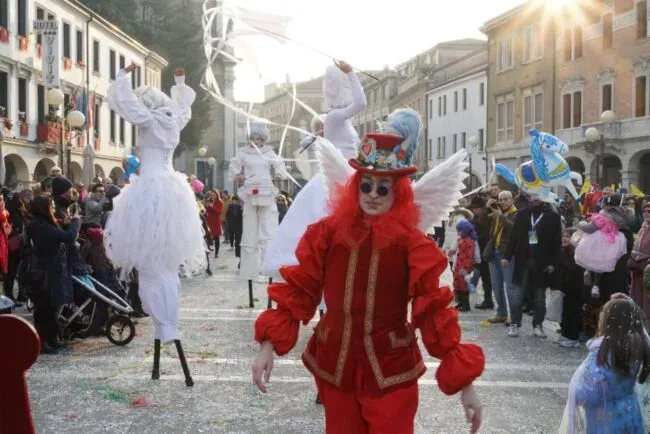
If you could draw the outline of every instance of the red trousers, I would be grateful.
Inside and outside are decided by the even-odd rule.
[[[364,380],[362,372],[359,368],[355,374],[354,391],[346,393],[326,381],[316,378],[319,395],[324,405],[326,430],[326,434],[412,434],[414,430],[414,421],[418,405],[418,396],[419,392],[417,382],[407,387],[399,388],[384,395],[376,397],[363,392],[363,384]]]

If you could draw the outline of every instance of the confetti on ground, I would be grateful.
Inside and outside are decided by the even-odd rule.
[[[482,321],[481,321],[480,325],[482,326],[480,327],[484,327],[486,328],[491,326],[491,323],[486,320]]]
[[[216,330],[216,326],[206,326],[201,329],[204,331],[214,331]]]
[[[78,419],[78,415],[74,412],[72,411],[70,411],[65,414],[65,418],[73,420]]]
[[[136,397],[131,400],[130,406],[136,408],[141,408],[150,406],[150,403],[147,397]]]
[[[205,350],[203,350],[197,353],[196,352],[196,357],[200,359],[216,358],[217,357],[217,353],[213,351]]]

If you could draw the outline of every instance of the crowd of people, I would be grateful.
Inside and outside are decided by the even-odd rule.
[[[546,338],[542,324],[546,316],[546,289],[557,290],[563,295],[562,338],[558,342],[561,347],[578,347],[580,339],[584,342],[594,334],[599,311],[614,293],[628,293],[642,310],[646,322],[650,316],[650,241],[647,234],[650,223],[650,196],[631,197],[622,190],[615,193],[611,188],[597,189],[583,196],[580,204],[567,194],[558,206],[540,201],[537,197],[523,193],[514,196],[512,192],[493,187],[481,191],[471,198],[464,198],[450,215],[443,228],[432,228],[431,235],[447,255],[454,279],[457,307],[461,312],[470,310],[468,294],[481,280],[484,299],[473,308],[484,310],[496,310],[495,315],[487,321],[493,324],[506,323],[509,336],[518,337],[524,313],[531,314],[535,337]],[[611,238],[611,244],[592,235],[598,233]],[[608,262],[604,269],[599,262]]]
[[[71,275],[88,273],[126,297],[133,305],[135,318],[147,316],[138,297],[137,270],[122,282],[117,278],[119,274],[107,256],[105,251],[103,233],[113,208],[113,199],[122,191],[111,178],[96,178],[94,183],[88,186],[72,182],[62,175],[61,169],[55,166],[48,177],[33,188],[3,188],[0,195],[0,268],[4,295],[18,308],[29,302],[34,304],[34,321],[41,338],[43,354],[56,354],[61,345],[58,333],[60,327],[57,322],[63,310],[78,303]],[[231,196],[227,190],[205,189],[202,183],[193,184],[197,177],[190,175],[188,180],[195,192],[204,229],[207,252],[218,258],[222,237],[228,251],[234,251],[236,257],[240,257],[243,222],[243,204],[236,194]],[[276,201],[281,219],[291,204],[291,196],[286,192],[281,192]],[[47,282],[38,280],[35,270],[46,270]],[[102,334],[101,324],[92,329],[92,334]],[[84,314],[76,320],[82,322],[90,320]]]

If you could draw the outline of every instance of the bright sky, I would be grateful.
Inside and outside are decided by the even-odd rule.
[[[443,41],[469,37],[485,39],[479,28],[488,20],[526,1],[524,0],[400,0],[396,1],[358,0],[235,0],[238,5],[256,10],[289,16],[293,18],[288,31],[289,37],[333,56],[344,59],[355,67],[362,69],[381,69],[385,65],[394,66]],[[248,36],[241,38],[254,49],[262,79],[258,78],[252,61],[246,61],[236,68],[235,95],[237,100],[263,101],[263,84],[284,80],[287,73],[294,81],[301,81],[322,75],[326,66],[332,62],[327,57],[295,44],[282,45],[269,38],[261,36]]]

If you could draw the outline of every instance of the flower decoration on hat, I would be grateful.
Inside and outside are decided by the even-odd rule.
[[[352,167],[359,171],[372,174],[395,176],[406,175],[411,175],[417,171],[417,167],[412,164],[412,158],[413,150],[403,138],[397,135],[392,134],[368,133],[364,137],[361,143],[358,155],[356,159],[352,159],[348,162]]]

